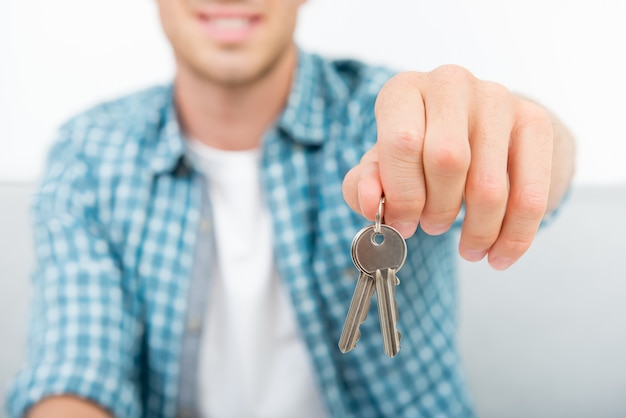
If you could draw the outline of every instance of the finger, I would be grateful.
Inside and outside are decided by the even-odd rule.
[[[470,261],[477,261],[483,258],[499,236],[505,214],[508,197],[508,188],[507,165],[510,138],[514,120],[514,96],[505,88],[494,83],[486,83],[481,88],[481,99],[475,103],[476,115],[471,130],[470,144],[472,156],[472,160],[467,179],[465,190],[466,213],[464,219],[459,246],[459,251],[462,257]]]
[[[369,220],[374,220],[375,214],[378,209],[379,200],[382,194],[382,189],[378,167],[376,146],[375,146],[363,156],[359,164],[351,169],[346,175],[343,182],[342,189],[344,198],[350,207],[356,212],[362,215]]]
[[[468,124],[471,87],[473,83],[473,77],[468,71],[456,66],[445,66],[430,74],[431,79],[428,85],[435,87],[426,89],[424,96],[426,119],[426,131],[423,155],[426,190],[426,200],[420,221],[422,229],[429,234],[438,235],[448,230],[460,211],[466,179],[471,157],[468,136]]]
[[[489,252],[489,263],[496,269],[505,269],[515,262],[529,247],[538,229],[546,210],[548,198],[553,147],[553,136],[552,125],[548,114],[537,105],[530,102],[520,100],[517,107],[517,121],[513,131],[509,156],[509,173],[510,189],[506,212],[500,234]]]
[[[418,73],[404,73],[388,81],[378,95],[375,108],[378,132],[378,149],[380,176],[385,197],[385,222],[396,228],[406,237],[413,235],[422,212],[426,195],[422,159],[425,125],[424,104],[419,87],[422,75]]]

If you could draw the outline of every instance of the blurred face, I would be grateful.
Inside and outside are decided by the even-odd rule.
[[[179,71],[190,71],[195,75],[210,82],[226,86],[240,86],[252,83],[271,71],[286,55],[295,51],[293,38],[298,8],[306,0],[158,0],[159,12],[164,31],[173,48]]]

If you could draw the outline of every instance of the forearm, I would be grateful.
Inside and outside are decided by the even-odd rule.
[[[47,417],[134,417],[139,415],[141,404],[136,380],[137,366],[133,359],[139,346],[136,318],[123,297],[124,278],[108,236],[98,220],[93,218],[95,201],[84,198],[97,192],[97,179],[89,169],[89,164],[84,158],[78,141],[74,141],[74,128],[66,127],[60,132],[61,138],[50,151],[46,170],[33,202],[33,225],[36,263],[29,335],[28,362],[15,378],[7,397],[7,406],[10,416]]]
[[[74,396],[64,395],[59,396],[52,396],[44,399],[31,408],[27,414],[27,418],[111,418],[111,415],[103,409],[95,404],[86,400]]]

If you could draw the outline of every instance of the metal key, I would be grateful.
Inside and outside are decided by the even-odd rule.
[[[367,232],[360,235],[353,255],[357,267],[373,277],[375,284],[383,345],[385,353],[390,357],[396,356],[400,348],[400,334],[396,327],[398,316],[398,310],[395,298],[395,286],[400,283],[395,273],[403,266],[407,253],[405,240],[398,231],[386,225],[380,225],[380,232],[376,233],[376,226],[371,226]]]
[[[403,237],[394,229],[382,223],[384,196],[380,202],[375,224],[362,229],[355,237],[352,244],[352,258],[355,265],[361,272],[349,310],[339,344],[339,348],[344,353],[353,349],[360,338],[359,326],[365,319],[369,310],[371,297],[375,291],[377,292],[380,316],[385,352],[391,357],[395,356],[399,349],[400,334],[396,328],[398,313],[395,298],[395,285],[399,283],[395,273],[402,267],[406,258],[406,244]]]
[[[370,301],[375,289],[374,279],[366,273],[361,272],[355,290],[346,319],[342,333],[338,344],[341,351],[345,353],[353,349],[360,338],[360,326],[367,316],[370,306]]]
[[[388,356],[393,358],[399,352],[401,335],[396,326],[398,318],[398,310],[395,298],[395,286],[400,283],[396,276],[394,269],[389,268],[385,278],[380,270],[376,270],[375,277],[379,316],[380,320],[381,332],[383,339],[384,351]]]

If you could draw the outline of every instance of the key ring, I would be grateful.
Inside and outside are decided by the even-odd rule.
[[[379,202],[378,211],[375,216],[375,224],[374,231],[377,235],[381,233],[381,225],[383,221],[384,211],[384,206],[385,198],[383,194]]]

